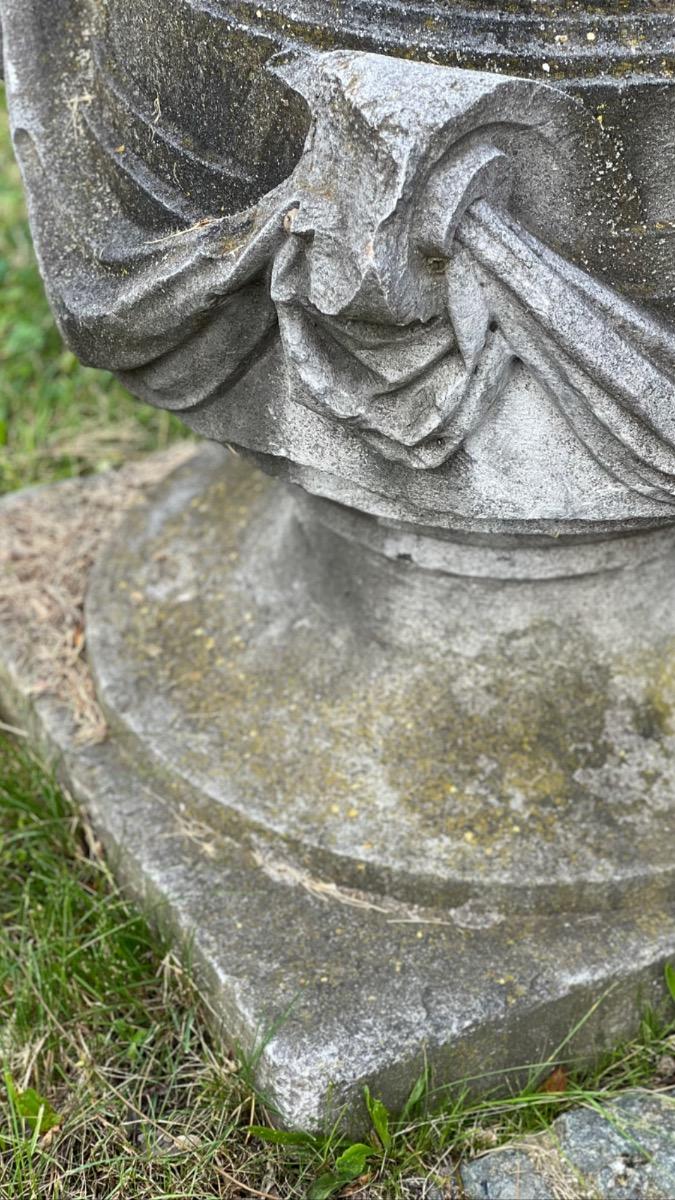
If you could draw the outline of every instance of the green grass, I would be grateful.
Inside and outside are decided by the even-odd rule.
[[[4,107],[0,113],[0,493],[25,485],[116,466],[130,457],[162,446],[187,432],[173,416],[135,402],[109,374],[82,367],[63,344],[53,322],[35,262],[26,216],[18,169],[12,156]]]
[[[134,908],[122,898],[98,852],[94,836],[47,774],[6,739],[0,741],[0,1050],[6,1079],[0,1123],[0,1195],[7,1200],[43,1196],[128,1198],[232,1195],[231,1173],[242,1171],[259,1188],[280,1154],[250,1140],[245,1130],[256,1114],[255,1100],[226,1055],[212,1046],[204,1011],[188,976]],[[48,1101],[49,1120],[37,1121],[40,1100]]]
[[[0,736],[0,1069],[0,1200],[42,1200],[203,1200],[207,1197],[277,1196],[279,1200],[352,1194],[373,1200],[420,1195],[410,1181],[428,1178],[448,1182],[463,1156],[545,1128],[562,1108],[579,1102],[595,1104],[625,1087],[650,1083],[660,1056],[673,1053],[673,1030],[646,1015],[638,1038],[614,1051],[589,1074],[572,1074],[558,1094],[537,1091],[542,1071],[532,1073],[532,1086],[509,1098],[476,1100],[460,1087],[445,1097],[433,1093],[433,1080],[421,1080],[406,1111],[395,1122],[376,1099],[370,1101],[371,1133],[359,1149],[330,1134],[321,1139],[280,1137],[270,1129],[270,1115],[251,1089],[251,1063],[234,1061],[211,1036],[208,1015],[189,974],[134,907],[118,891],[90,827],[39,764],[8,738]],[[35,266],[16,167],[11,160],[6,125],[0,117],[0,491],[103,468],[163,445],[184,431],[175,420],[136,403],[107,374],[82,368],[64,348],[54,327]]]
[[[90,827],[51,778],[25,750],[0,735],[0,1056],[6,1082],[0,1100],[0,1197],[4,1200],[62,1197],[72,1200],[169,1200],[271,1194],[285,1200],[341,1194],[352,1172],[363,1176],[370,1198],[404,1197],[410,1178],[448,1179],[463,1155],[545,1128],[561,1109],[580,1102],[595,1104],[624,1088],[649,1082],[673,1032],[646,1016],[639,1037],[597,1064],[592,1074],[571,1074],[564,1091],[553,1094],[532,1087],[509,1098],[473,1100],[459,1089],[450,1097],[434,1096],[430,1081],[422,1080],[404,1116],[395,1122],[376,1100],[370,1103],[372,1131],[360,1150],[334,1136],[288,1140],[269,1129],[269,1115],[250,1087],[250,1064],[234,1061],[210,1035],[208,1014],[189,976],[131,903],[119,893]]]

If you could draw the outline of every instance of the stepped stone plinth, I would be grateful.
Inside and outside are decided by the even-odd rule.
[[[259,1079],[287,1123],[316,1127],[344,1108],[355,1122],[365,1082],[395,1108],[428,1062],[439,1085],[467,1078],[489,1088],[509,1070],[565,1053],[588,1054],[632,1029],[645,1005],[660,1003],[662,968],[675,943],[675,144],[675,36],[668,4],[467,4],[299,0],[248,3],[142,0],[0,0],[8,101],[41,267],[63,337],[85,361],[112,369],[139,399],[170,410],[210,441],[121,522],[92,571],[85,616],[89,663],[110,733],[102,747],[78,749],[56,700],[32,704],[36,731],[63,756],[70,785],[89,807],[123,877],[190,948],[226,1035],[259,1054]],[[5,638],[6,709],[26,717],[30,688]]]

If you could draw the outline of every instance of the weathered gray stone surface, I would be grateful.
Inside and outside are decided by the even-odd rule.
[[[491,6],[344,0],[322,9],[319,1],[0,0],[9,108],[42,269],[63,335],[84,359],[113,369],[140,398],[178,412],[194,430],[241,449],[271,476],[302,485],[308,497],[255,474],[248,462],[207,451],[126,522],[93,575],[86,626],[92,668],[113,733],[105,749],[75,753],[52,705],[38,705],[37,726],[64,753],[71,784],[86,801],[130,881],[192,945],[227,1031],[249,1048],[271,1022],[276,1030],[260,1058],[260,1076],[288,1122],[314,1126],[345,1104],[353,1116],[365,1080],[396,1108],[427,1056],[442,1082],[547,1058],[600,995],[608,994],[576,1038],[579,1051],[631,1028],[641,1003],[653,998],[673,937],[675,758],[675,265],[671,57],[675,48],[665,5],[612,2],[600,14],[553,3],[503,14]],[[11,708],[28,699],[8,638],[3,647]]]
[[[224,468],[219,451],[207,451],[176,475],[151,505],[134,513],[100,562],[89,605],[90,651],[114,731],[100,748],[77,747],[69,716],[54,698],[30,696],[28,665],[17,662],[10,630],[0,639],[3,709],[15,724],[27,723],[58,760],[73,790],[87,806],[121,876],[151,911],[187,943],[227,1035],[250,1050],[273,1029],[260,1058],[258,1078],[289,1124],[317,1127],[345,1104],[352,1124],[361,1121],[364,1082],[396,1109],[427,1060],[438,1083],[472,1077],[478,1087],[491,1086],[506,1068],[547,1060],[584,1015],[570,1052],[596,1051],[634,1028],[642,1005],[661,1003],[663,962],[675,949],[666,895],[669,868],[630,794],[644,783],[642,766],[631,780],[631,756],[608,775],[609,787],[630,835],[621,842],[607,826],[605,868],[591,872],[567,811],[586,821],[593,805],[580,786],[576,802],[541,777],[528,774],[530,736],[551,778],[557,752],[585,757],[593,734],[597,679],[582,675],[563,720],[580,718],[573,748],[555,739],[556,709],[548,732],[534,720],[539,702],[525,695],[525,713],[500,726],[499,709],[517,703],[516,693],[496,703],[497,738],[512,754],[499,805],[467,784],[440,754],[452,732],[452,714],[441,705],[425,750],[426,684],[418,687],[403,717],[389,724],[375,672],[368,709],[345,684],[360,654],[372,672],[406,610],[404,589],[396,621],[359,595],[356,581],[339,593],[340,559],[329,582],[335,593],[330,628],[317,626],[309,583],[325,597],[322,560],[314,553],[315,580],[282,570],[279,587],[296,579],[302,616],[256,588],[267,580],[266,555],[281,562],[289,547],[271,520],[253,577],[247,573],[246,531],[260,505],[271,504],[292,527],[288,502],[276,486],[231,457]],[[387,833],[387,792],[378,791],[378,746],[403,740],[390,782],[413,801],[418,783],[429,791],[416,810],[429,859],[425,865],[412,837],[398,845]],[[341,644],[341,604],[359,603],[374,623],[356,648]],[[303,656],[300,676],[289,670],[278,628],[293,612]],[[464,698],[465,743],[482,763],[478,741],[491,726],[471,717],[470,691]],[[558,866],[534,833],[544,820],[561,832]],[[669,745],[642,712],[636,747]],[[259,637],[272,638],[263,676],[251,673]],[[313,712],[303,712],[294,693],[305,675],[313,691]],[[465,669],[480,669],[480,647],[466,645]],[[206,771],[215,754],[221,766],[217,789]],[[653,789],[654,819],[670,797]],[[305,826],[293,818],[292,797],[305,809]],[[368,737],[353,739],[355,720],[367,722]],[[447,860],[433,850],[434,821]],[[45,504],[58,505],[58,487],[45,492]],[[410,648],[398,643],[393,658],[409,659]],[[309,746],[301,774],[293,757]],[[125,669],[117,675],[110,639]],[[182,647],[178,666],[168,646]],[[460,677],[443,657],[448,677]],[[334,763],[325,751],[334,738]],[[213,523],[213,504],[224,519]],[[484,826],[471,825],[482,810]]]
[[[499,933],[505,911],[593,914],[632,902],[665,914],[674,894],[675,864],[671,835],[675,820],[674,638],[675,535],[656,534],[655,559],[565,580],[501,581],[425,572],[362,547],[349,523],[341,533],[242,460],[212,450],[176,477],[153,507],[130,518],[95,572],[87,610],[88,644],[100,701],[128,747],[169,783],[179,779],[208,823],[239,838],[253,838],[273,870],[306,871],[347,886],[371,888],[395,900],[451,907],[459,923]]]
[[[260,35],[253,34],[239,4],[223,4],[220,25],[187,0],[172,19],[161,0],[143,2],[134,49],[127,3],[94,5],[68,0],[54,29],[41,0],[2,0],[6,71],[13,128],[47,285],[64,334],[82,358],[113,369],[141,399],[179,411],[187,423],[210,438],[247,449],[265,469],[366,514],[447,540],[446,534],[585,536],[671,522],[675,511],[675,338],[662,319],[672,256],[672,147],[661,139],[659,169],[647,168],[642,150],[672,95],[667,63],[673,39],[658,10],[640,25],[636,45],[659,44],[664,83],[656,85],[653,66],[632,54],[633,101],[619,123],[605,118],[622,89],[616,79],[591,88],[550,86],[551,62],[539,60],[538,79],[431,63],[420,33],[450,33],[445,4],[406,20],[402,5],[340,4],[322,19],[327,41],[351,43],[372,8],[372,40],[390,49],[387,27],[396,24],[415,61],[342,48],[321,52],[306,44],[313,3],[292,14],[254,9]],[[586,75],[602,75],[641,6],[620,6],[624,27],[601,19],[604,41],[546,5],[551,56],[570,68],[585,37]],[[198,98],[166,94],[178,73],[191,73],[185,61],[185,30],[192,29],[200,49],[193,71]],[[489,10],[475,19],[464,13],[465,35],[476,25],[479,58],[491,45]],[[157,81],[151,118],[139,96],[149,84],[149,56],[168,73]],[[227,32],[233,51],[223,62],[219,87],[206,65]],[[516,21],[492,21],[517,56],[523,48]],[[133,115],[128,138],[119,127],[125,105]],[[202,111],[202,144],[190,126]],[[216,124],[219,108],[231,139]]]
[[[531,1160],[525,1150],[506,1148],[468,1163],[460,1171],[467,1200],[559,1200],[545,1174]]]
[[[633,1090],[598,1108],[582,1107],[569,1111],[557,1119],[548,1133],[515,1148],[489,1154],[464,1166],[461,1172],[467,1200],[667,1200],[675,1194],[675,1098],[672,1094]]]

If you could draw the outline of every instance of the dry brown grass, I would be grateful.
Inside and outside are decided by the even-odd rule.
[[[71,710],[79,742],[98,742],[106,736],[105,720],[97,702],[85,655],[84,602],[89,571],[104,543],[125,513],[196,450],[193,442],[181,442],[168,449],[95,476],[58,483],[58,505],[52,487],[30,489],[7,498],[0,507],[0,619],[12,627],[12,638],[26,651],[25,661],[30,663],[32,694],[55,693]]]

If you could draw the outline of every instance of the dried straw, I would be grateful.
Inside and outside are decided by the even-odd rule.
[[[28,490],[9,496],[0,506],[0,618],[29,673],[32,695],[56,694],[71,711],[80,743],[96,743],[106,738],[106,722],[97,701],[85,654],[84,602],[89,572],[103,545],[128,510],[142,500],[152,488],[196,452],[194,442],[180,442],[166,450],[127,464],[118,470]]]

